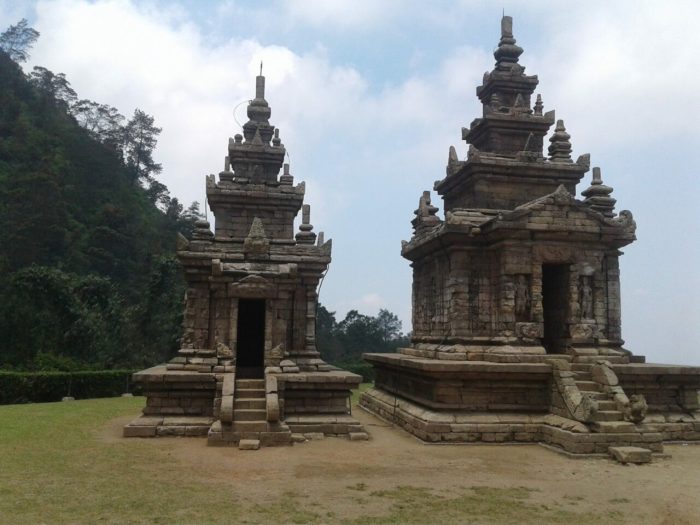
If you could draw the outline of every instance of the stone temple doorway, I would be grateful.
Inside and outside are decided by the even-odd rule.
[[[238,308],[237,333],[236,374],[238,378],[262,378],[264,374],[265,321],[265,299],[240,299]]]
[[[542,269],[542,293],[544,330],[543,345],[548,353],[563,353],[566,349],[566,345],[568,338],[568,323],[569,313],[568,309],[569,301],[569,264],[543,264]]]

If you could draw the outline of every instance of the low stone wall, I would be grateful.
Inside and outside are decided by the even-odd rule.
[[[134,374],[133,378],[135,383],[139,385],[147,399],[146,406],[143,411],[144,416],[192,416],[209,417],[213,415],[214,400],[216,389],[216,380],[215,375],[195,372],[166,370],[165,366],[157,366]]]
[[[547,412],[550,405],[551,385],[551,365],[544,363],[492,363],[420,359],[394,354],[366,354],[365,359],[375,367],[375,386],[385,391],[416,402],[428,408],[439,410],[526,412],[530,413]]]
[[[603,433],[592,432],[585,424],[555,415],[506,413],[498,414],[485,414],[431,411],[380,390],[372,389],[361,395],[360,405],[369,411],[401,427],[422,440],[433,443],[544,443],[574,455],[607,454],[609,446],[636,446],[658,453],[663,452],[662,433],[628,426],[629,432]]]
[[[326,372],[303,372],[291,374],[276,374],[281,413],[287,418],[288,416],[310,414],[323,415],[327,414],[346,415],[350,413],[350,400],[353,389],[357,388],[361,381],[361,376],[345,371],[337,370]]]
[[[611,365],[619,379],[620,384],[628,396],[635,394],[644,396],[648,405],[650,413],[677,413],[700,412],[700,367],[687,367],[651,364],[631,364],[627,365]]]

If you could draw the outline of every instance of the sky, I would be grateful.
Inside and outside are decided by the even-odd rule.
[[[494,66],[493,51],[499,39],[502,11],[514,18],[514,36],[525,51],[519,60],[529,74],[538,74],[545,111],[554,109],[572,137],[573,157],[590,152],[593,166],[601,166],[604,183],[613,187],[618,210],[631,209],[637,223],[637,242],[625,248],[621,266],[624,347],[654,362],[700,364],[698,329],[700,325],[700,175],[695,156],[700,148],[700,53],[700,3],[692,1],[476,1],[358,0],[196,1],[73,0],[35,1],[0,0],[0,28],[26,17],[41,35],[24,70],[40,65],[65,74],[80,97],[115,106],[127,117],[136,107],[154,116],[162,131],[154,158],[163,165],[161,180],[182,203],[205,200],[205,175],[222,171],[229,137],[240,131],[261,59],[267,81],[266,97],[272,108],[271,123],[279,128],[296,182],[305,180],[314,228],[333,240],[333,262],[321,290],[321,302],[342,319],[350,308],[373,316],[383,307],[397,314],[408,332],[411,318],[411,268],[400,255],[401,240],[411,238],[411,221],[421,193],[444,176],[449,146],[454,145],[462,159],[468,150],[460,131],[481,113],[474,89]],[[590,183],[590,171],[578,186],[579,195]],[[433,203],[442,209],[442,200],[433,192]]]

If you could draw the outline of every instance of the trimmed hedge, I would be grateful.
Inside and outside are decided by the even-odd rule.
[[[65,396],[71,396],[77,399],[81,399],[118,396],[132,389],[131,376],[135,371],[129,370],[110,370],[106,371],[50,372],[24,372],[0,371],[0,404],[13,404],[33,402],[48,402],[59,401]]]
[[[362,376],[364,382],[374,382],[374,368],[369,363],[362,361],[353,361],[351,362],[342,362],[332,363],[333,365],[338,367],[342,369]]]

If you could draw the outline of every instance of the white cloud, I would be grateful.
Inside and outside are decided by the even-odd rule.
[[[341,29],[351,30],[364,29],[382,23],[386,23],[389,18],[395,16],[402,11],[402,3],[397,0],[336,0],[332,1],[324,0],[284,0],[283,4],[286,15],[301,23],[321,28],[336,30]]]

